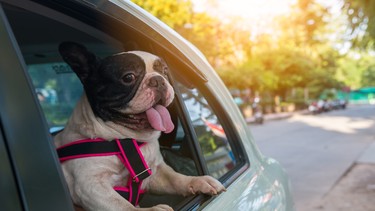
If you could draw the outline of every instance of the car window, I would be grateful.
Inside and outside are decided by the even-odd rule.
[[[32,88],[41,107],[51,133],[55,132],[63,128],[71,114],[73,109],[83,92],[82,86],[80,81],[67,64],[63,61],[58,52],[58,44],[64,41],[74,41],[82,44],[100,57],[124,51],[127,43],[132,43],[132,40],[127,40],[124,36],[121,41],[98,29],[79,22],[70,25],[54,19],[11,6],[5,6],[5,12],[21,50],[26,65],[28,75],[32,83]],[[223,125],[225,118],[217,112],[216,107],[220,107],[208,90],[186,85],[186,81],[178,81],[180,77],[171,77],[175,86],[177,98],[169,108],[176,129],[170,134],[160,136],[161,151],[166,162],[177,171],[186,175],[197,175],[208,174],[223,181],[225,175],[235,173],[236,166],[240,163],[238,146],[235,145],[235,138],[227,133],[231,128]],[[174,196],[164,197],[160,196],[149,200],[150,204],[165,203],[175,205],[184,199]],[[175,62],[177,58],[170,55],[158,55],[165,59],[168,64],[174,63],[170,68],[172,72],[183,69],[190,70],[189,67],[177,67]],[[160,48],[152,47],[145,49],[138,49],[136,45],[132,45],[133,50],[151,50]],[[143,39],[142,42],[152,46],[152,41]],[[182,75],[178,73],[171,76]],[[29,33],[34,33],[31,37]],[[194,71],[185,71],[190,73]],[[204,83],[203,79],[200,83]]]
[[[28,73],[32,81],[35,93],[39,101],[47,122],[49,125],[50,132],[55,132],[63,128],[72,112],[76,103],[82,94],[83,89],[80,81],[76,75],[66,63],[62,59],[58,52],[58,47],[61,42],[66,41],[74,41],[83,44],[89,48],[99,56],[104,57],[122,51],[121,44],[113,38],[107,43],[108,36],[104,38],[100,31],[93,29],[91,34],[86,33],[55,20],[11,6],[6,6],[6,14],[15,36],[16,37],[26,64]]]

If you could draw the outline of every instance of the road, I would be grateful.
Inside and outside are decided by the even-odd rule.
[[[251,125],[249,126],[258,145],[263,154],[277,159],[284,167],[288,173],[291,179],[293,192],[297,211],[308,210],[319,202],[334,186],[339,180],[351,167],[362,154],[375,140],[375,106],[365,105],[351,106],[344,110],[337,110],[317,115],[295,115],[287,119],[267,122],[263,125]]]

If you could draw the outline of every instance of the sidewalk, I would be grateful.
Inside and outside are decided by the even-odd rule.
[[[308,211],[374,211],[375,209],[375,142],[373,142],[353,164],[342,177],[338,180],[336,184],[313,209]]]
[[[375,197],[375,164],[361,163],[357,163],[352,166],[348,171],[337,183],[324,197],[319,204],[316,205],[312,211],[374,211],[375,203],[374,199]]]
[[[284,112],[276,113],[264,114],[264,119],[265,121],[269,121],[283,119],[289,118],[293,116],[293,115],[300,114],[307,114],[310,112],[307,110],[299,110],[301,111],[289,112]],[[254,117],[250,117],[245,119],[247,123],[253,123],[255,122],[255,118]]]
[[[357,163],[362,164],[362,163],[367,164],[365,163],[370,164],[375,164],[375,142],[371,144],[357,160]]]

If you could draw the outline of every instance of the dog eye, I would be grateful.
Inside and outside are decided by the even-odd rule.
[[[127,74],[122,77],[122,81],[127,84],[129,84],[133,82],[134,80],[135,82],[135,75],[133,73],[129,73]]]

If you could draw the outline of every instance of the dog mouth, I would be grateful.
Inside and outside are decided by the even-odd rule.
[[[153,130],[161,131],[165,133],[169,133],[173,131],[174,127],[170,114],[166,107],[160,104],[155,104],[155,105],[151,107],[145,111],[138,114],[135,114],[127,115],[126,120],[127,118],[127,123],[129,123],[128,128],[130,125],[130,127],[135,129],[144,128],[155,129]]]

